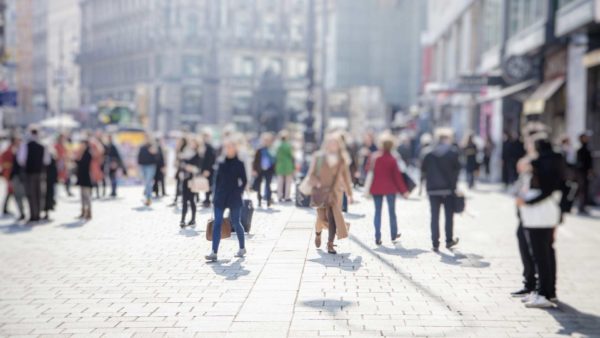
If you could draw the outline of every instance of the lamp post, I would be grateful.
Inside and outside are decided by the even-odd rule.
[[[305,160],[316,148],[316,140],[314,127],[315,117],[314,119],[315,96],[315,82],[314,57],[316,34],[316,22],[315,17],[316,13],[315,8],[315,0],[308,0],[307,23],[307,34],[306,38],[307,54],[307,74],[306,74],[308,82],[307,87],[307,94],[306,105],[307,115],[304,121],[305,126],[304,137],[304,150]]]

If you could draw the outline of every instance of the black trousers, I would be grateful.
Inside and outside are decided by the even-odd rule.
[[[164,196],[166,195],[165,184],[165,180],[164,176],[158,176],[160,177],[155,177],[153,187],[153,191],[156,197]]]
[[[184,185],[182,189],[182,201],[183,199],[182,214],[181,221],[184,222],[188,211],[188,204],[191,211],[192,216],[190,221],[195,221],[196,215],[196,194],[191,191],[187,186],[189,180],[185,180],[181,183]]]
[[[539,294],[549,299],[556,297],[556,267],[555,252],[553,247],[554,237],[554,228],[544,228],[536,229],[528,228],[526,231],[531,248],[539,280],[538,289]]]
[[[590,185],[589,178],[587,172],[578,171],[577,176],[578,174],[579,194],[579,201],[578,208],[580,212],[583,212],[590,203],[589,192],[589,183]]]
[[[272,192],[271,191],[271,184],[273,176],[273,172],[271,171],[261,171],[263,172],[259,172],[257,177],[256,178],[257,195],[259,203],[263,198],[268,201],[270,201]],[[264,192],[264,196],[262,194],[261,190],[263,179],[265,183]]]
[[[39,221],[40,217],[42,198],[42,174],[27,174],[25,183],[26,192],[26,196],[28,201],[30,212],[30,220],[35,221]]]
[[[453,218],[454,214],[453,207],[453,195],[430,195],[429,198],[430,202],[431,222],[431,238],[433,247],[439,247],[439,239],[440,235],[439,230],[439,226],[440,210],[442,205],[444,206],[445,222],[445,231],[446,243],[452,242],[453,238]]]
[[[536,289],[536,276],[535,265],[532,254],[530,245],[528,242],[525,230],[520,222],[516,232],[517,236],[520,255],[523,266],[524,288],[532,291]]]

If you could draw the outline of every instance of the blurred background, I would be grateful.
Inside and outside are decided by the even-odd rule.
[[[286,129],[296,131],[306,139],[319,139],[327,128],[347,128],[353,135],[390,128],[414,141],[437,126],[451,126],[459,138],[473,131],[479,138],[501,145],[507,135],[518,135],[524,122],[541,121],[550,127],[553,139],[568,137],[575,145],[579,134],[588,132],[597,170],[600,165],[600,0],[166,0],[4,0],[0,2],[0,56],[0,120],[5,131],[37,122],[61,128],[138,128],[167,134],[174,131],[220,130],[227,126],[249,133]],[[501,147],[495,147],[491,158],[494,180],[500,180]]]

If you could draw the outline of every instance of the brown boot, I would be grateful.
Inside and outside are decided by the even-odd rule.
[[[85,218],[87,220],[91,220],[92,216],[91,213],[91,209],[88,209],[86,213]]]
[[[81,214],[76,218],[80,219],[84,219],[86,214],[85,209],[83,208],[81,210]]]
[[[321,244],[321,233],[319,232],[320,233],[316,233],[315,238],[315,244],[316,248],[320,248]]]
[[[332,242],[328,242],[327,245],[327,251],[329,254],[333,254],[333,255],[337,254],[337,252],[334,247],[335,247],[334,243]]]

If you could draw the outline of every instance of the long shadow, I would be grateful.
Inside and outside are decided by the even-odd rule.
[[[449,311],[458,316],[462,316],[461,312],[430,288],[429,287],[414,279],[414,277],[407,273],[384,257],[376,253],[363,242],[354,235],[350,235],[348,238],[368,253],[372,255],[386,266],[395,272],[415,288],[422,292],[425,295],[440,305],[448,309]]]
[[[195,229],[185,228],[184,229],[180,229],[179,234],[186,237],[195,237],[199,235],[199,231],[198,233]]]
[[[80,228],[87,223],[87,220],[85,220],[81,219],[83,220],[78,220],[73,222],[65,223],[64,223],[59,226],[65,228],[69,229],[73,229]]]
[[[258,207],[254,209],[256,213],[257,212],[259,213],[272,214],[279,213],[282,211],[278,209],[268,208],[258,208]]]
[[[319,258],[313,259],[309,259],[308,261],[321,264],[327,267],[337,267],[344,271],[358,271],[362,266],[362,256],[358,256],[353,259],[349,259],[349,254],[342,254],[332,255],[325,252],[321,250],[318,250]]]
[[[441,258],[441,262],[446,264],[463,267],[480,268],[486,268],[492,265],[488,262],[484,261],[484,257],[480,255],[467,253],[462,253],[455,249],[454,250],[450,251],[454,254],[452,255],[447,254],[440,251],[438,254]]]
[[[21,233],[28,232],[32,230],[32,226],[18,223],[13,223],[15,224],[3,225],[5,226],[0,226],[0,231],[5,234],[16,234]]]
[[[333,314],[344,310],[351,307],[356,306],[356,304],[351,302],[335,299],[329,299],[318,299],[303,301],[301,304],[305,306],[328,312],[328,313]]]
[[[131,210],[139,212],[147,212],[155,210],[150,206],[137,206],[139,207],[135,207],[131,208]]]
[[[556,333],[560,335],[572,336],[574,334],[579,334],[590,337],[600,337],[600,316],[588,313],[581,312],[568,304],[559,301],[558,308],[548,309],[548,313],[553,316],[556,321],[561,324],[562,328]]]
[[[218,261],[210,264],[211,267],[216,274],[226,277],[225,280],[236,280],[241,277],[249,274],[250,270],[245,269],[245,268],[242,264],[244,260],[243,258],[237,260],[230,264],[223,264],[231,262],[230,260]]]
[[[391,248],[384,246],[380,246],[373,250],[383,254],[395,256],[399,256],[403,258],[413,259],[418,257],[421,254],[429,252],[426,250],[415,248],[409,249],[398,245],[393,248]]]

